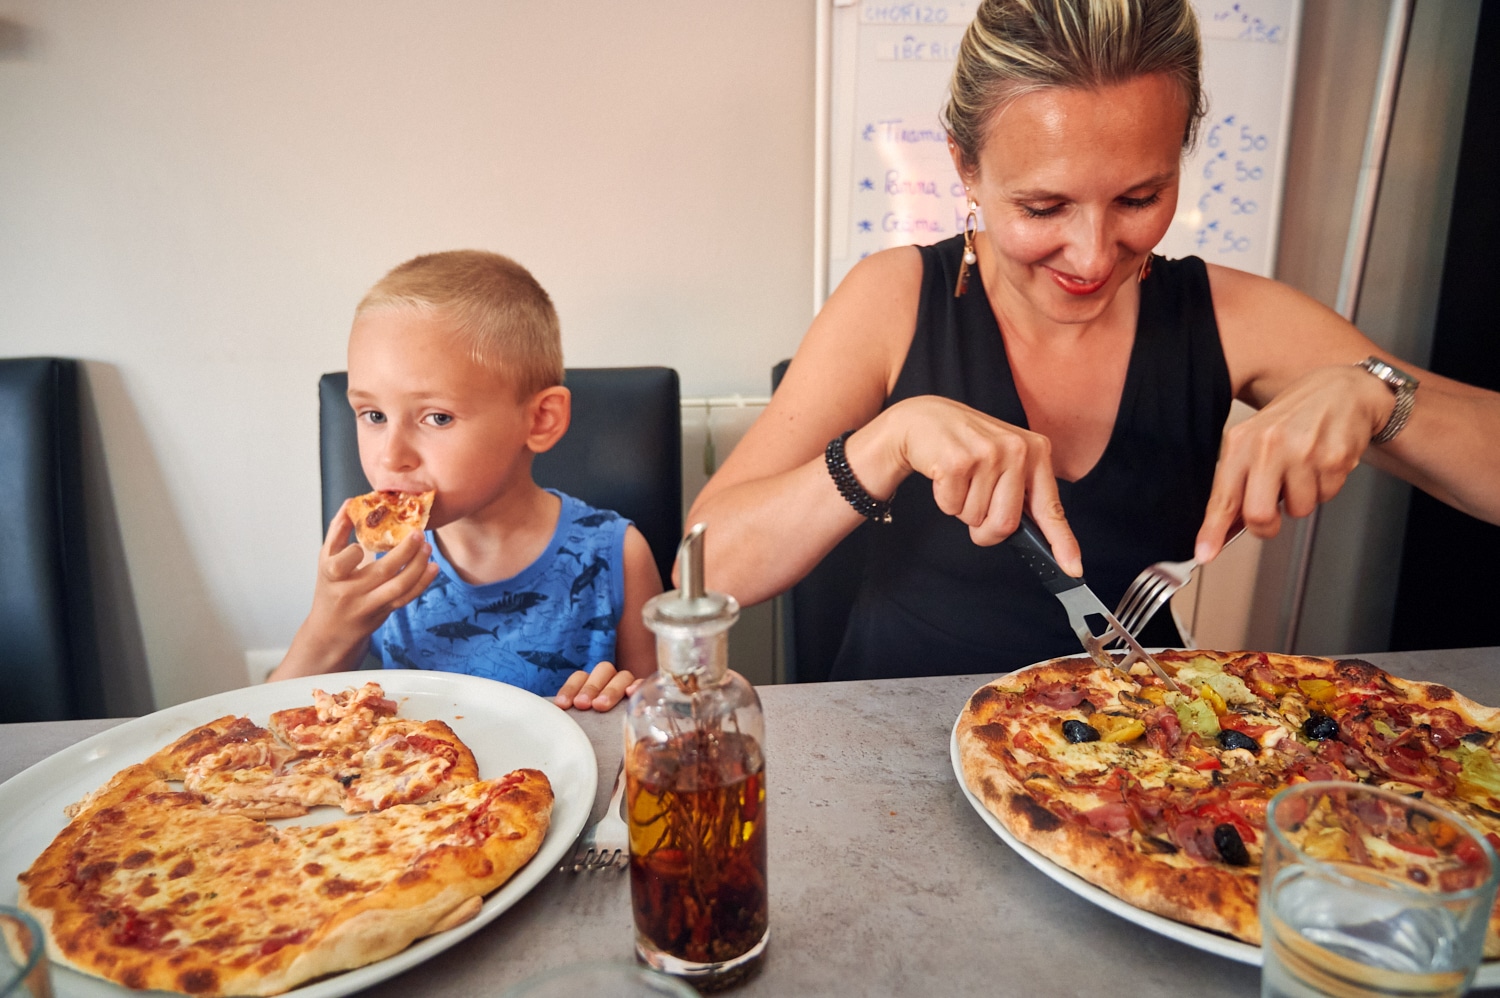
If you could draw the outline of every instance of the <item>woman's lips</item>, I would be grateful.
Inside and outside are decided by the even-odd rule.
[[[1086,282],[1051,268],[1046,268],[1049,274],[1057,285],[1068,294],[1076,296],[1087,296],[1099,291],[1107,283],[1108,277],[1092,282]]]

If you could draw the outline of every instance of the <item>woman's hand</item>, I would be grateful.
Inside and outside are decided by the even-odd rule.
[[[889,496],[906,473],[915,472],[930,478],[937,507],[967,524],[972,541],[984,547],[1002,542],[1018,528],[1023,510],[1030,513],[1048,540],[1059,564],[1069,575],[1082,576],[1080,552],[1059,497],[1052,464],[1050,441],[1044,436],[1004,422],[955,401],[937,396],[920,396],[896,403],[870,423],[871,436],[895,451],[882,463],[896,467],[895,483],[880,492]],[[860,450],[857,432],[846,445],[846,453]],[[859,458],[851,454],[851,465],[861,477]],[[890,471],[874,476],[890,481]]]
[[[572,674],[555,696],[554,702],[563,709],[571,707],[581,710],[607,711],[635,691],[643,680],[636,679],[629,670],[617,670],[612,663],[605,661],[595,666],[592,672],[577,671]]]
[[[1223,548],[1225,534],[1238,514],[1252,533],[1267,539],[1278,534],[1282,511],[1299,519],[1336,495],[1394,409],[1394,397],[1383,384],[1358,367],[1341,365],[1315,368],[1290,384],[1255,415],[1225,431],[1206,516],[1198,535],[1194,557],[1207,563]]]

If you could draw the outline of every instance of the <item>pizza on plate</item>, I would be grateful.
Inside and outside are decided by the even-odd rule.
[[[70,810],[71,821],[21,877],[20,904],[41,922],[54,960],[134,989],[161,989],[205,996],[278,994],[312,979],[384,959],[422,937],[458,926],[478,914],[484,897],[532,859],[547,831],[554,794],[544,773],[523,768],[498,779],[479,780],[472,754],[442,722],[401,719],[375,683],[336,696],[317,693],[315,706],[277,712],[267,730],[244,718],[221,718],[191,731],[144,762],[128,766]],[[307,826],[270,824],[265,817],[303,814],[316,804],[335,804],[355,816]]]
[[[1483,706],[1442,685],[1406,681],[1363,661],[1256,653],[1169,650],[1156,658],[1180,688],[1174,692],[1141,665],[1129,676],[1079,658],[1053,660],[1001,677],[971,696],[955,729],[966,786],[1017,839],[1062,867],[1141,909],[1259,944],[1258,873],[1266,833],[1265,808],[1275,792],[1292,783],[1323,780],[1362,781],[1424,798],[1469,820],[1500,850],[1500,710]],[[1416,882],[1425,882],[1429,857],[1414,843],[1409,857],[1398,850],[1389,859]],[[1484,947],[1486,958],[1500,957],[1499,923],[1493,916]],[[1330,861],[1359,843],[1328,841]]]
[[[357,540],[364,549],[373,553],[389,551],[412,533],[423,531],[426,527],[436,491],[417,493],[393,491],[375,491],[348,499],[347,514],[354,527]]]

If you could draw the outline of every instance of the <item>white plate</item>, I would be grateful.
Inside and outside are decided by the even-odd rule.
[[[424,671],[387,670],[294,679],[225,693],[182,704],[125,723],[77,743],[0,784],[0,903],[16,903],[16,878],[67,824],[62,809],[101,785],[126,765],[139,762],[196,726],[227,714],[243,715],[263,726],[272,711],[312,703],[313,688],[335,691],[372,679],[399,705],[398,716],[446,721],[473,751],[482,778],[496,778],[523,766],[545,772],[556,795],[549,830],[537,854],[507,882],[487,897],[478,916],[458,928],[419,941],[392,957],[288,991],[298,998],[334,998],[369,987],[438,954],[486,925],[515,903],[560,862],[589,817],[597,786],[597,760],[588,738],[569,715],[544,698],[495,681],[458,674]],[[61,998],[116,998],[134,991],[55,965],[54,992]],[[292,822],[310,824],[346,818],[341,809],[324,807]]]
[[[957,780],[965,796],[980,816],[999,837],[1029,863],[1060,885],[1081,897],[1131,922],[1189,946],[1242,963],[1257,966],[1262,964],[1262,948],[1146,911],[1128,903],[1065,869],[1015,838],[968,787],[964,778],[957,735],[958,723],[956,719],[950,738],[950,760]],[[1471,987],[1482,988],[1500,985],[1500,961],[1490,961],[1481,965]]]

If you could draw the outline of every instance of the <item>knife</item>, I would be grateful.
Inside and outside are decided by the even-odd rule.
[[[1091,590],[1084,579],[1068,576],[1058,565],[1048,543],[1030,515],[1023,512],[1019,528],[1005,541],[1038,577],[1046,589],[1060,600],[1068,615],[1069,621],[1084,649],[1099,666],[1118,670],[1128,675],[1130,665],[1137,661],[1144,662],[1170,689],[1180,692],[1180,688],[1159,664],[1119,622]],[[1124,642],[1128,653],[1119,663],[1104,650],[1106,644],[1117,639]],[[1096,637],[1089,628],[1086,617],[1092,614],[1101,616],[1109,626],[1104,635]]]

